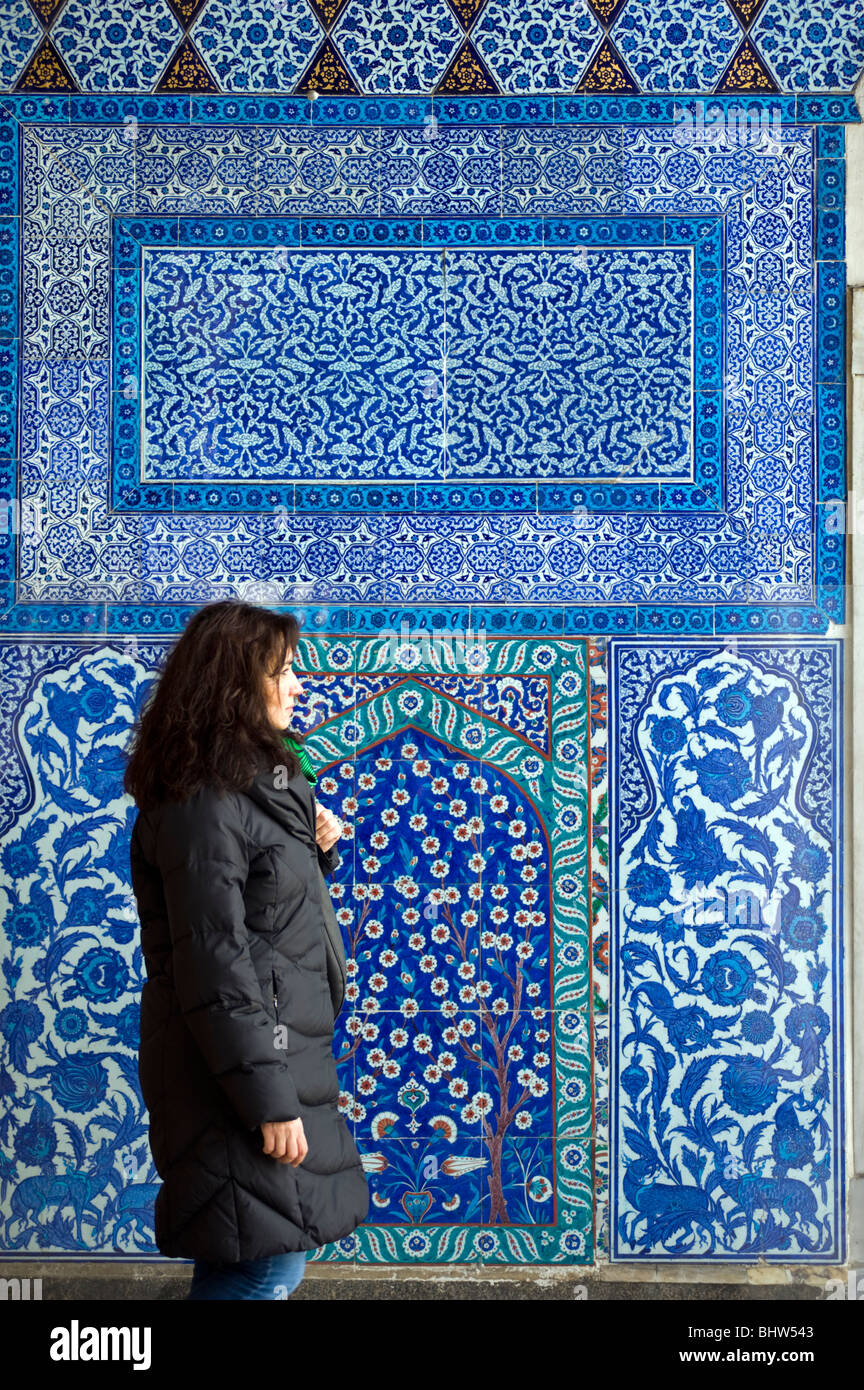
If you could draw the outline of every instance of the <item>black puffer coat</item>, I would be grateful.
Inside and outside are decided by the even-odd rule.
[[[185,803],[167,802],[135,818],[130,849],[132,883],[138,906],[147,976],[141,998],[139,1079],[150,1118],[150,1147],[162,1183],[155,1202],[155,1244],[164,1255],[234,1263],[289,1251],[311,1250],[349,1235],[368,1215],[369,1189],[353,1137],[337,1106],[339,1085],[332,1046],[335,1020],[345,995],[345,953],[322,873],[338,867],[338,850],[325,855],[316,847],[314,797],[302,772],[280,789],[272,771],[263,771],[241,792],[219,794],[207,787]],[[263,1154],[262,1121],[302,1118],[309,1152],[297,1168]]]

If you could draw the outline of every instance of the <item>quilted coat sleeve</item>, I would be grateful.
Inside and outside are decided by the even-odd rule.
[[[266,1010],[250,953],[243,892],[249,869],[248,843],[242,824],[236,795],[214,796],[203,804],[194,800],[165,808],[156,843],[157,863],[162,876],[172,949],[174,988],[187,1025],[209,1069],[244,1125],[253,1130],[263,1122],[296,1119],[301,1112],[293,1076],[274,1044],[274,1021]]]
[[[334,844],[329,851],[323,851],[319,846],[317,847],[319,866],[323,874],[328,875],[336,870],[341,862],[341,856],[336,844]]]

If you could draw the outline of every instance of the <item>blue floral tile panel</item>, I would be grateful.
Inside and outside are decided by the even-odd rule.
[[[623,639],[610,645],[611,992],[610,1131],[611,1249],[614,1260],[844,1261],[842,913],[841,647],[837,642],[682,644],[673,648]]]
[[[455,481],[510,478],[690,479],[693,468],[693,368],[694,260],[692,247],[586,250],[373,252],[273,250],[144,250],[141,268],[141,319],[143,331],[141,481],[294,480]]]
[[[809,260],[809,239],[842,196],[842,158],[819,158],[811,128],[778,126],[766,146],[734,145],[725,126],[664,130],[646,126],[440,130],[429,143],[414,129],[311,127],[300,142],[287,126],[151,126],[133,123],[9,127],[23,141],[27,234],[22,253],[21,501],[46,510],[44,532],[20,545],[16,575],[22,600],[128,599],[131,557],[136,596],[148,603],[191,601],[246,574],[290,601],[526,603],[617,605],[815,605],[836,617],[842,586],[842,540],[829,535],[827,506],[841,484],[842,263]],[[319,390],[321,356],[289,336],[266,286],[279,283],[278,305],[304,303],[300,264],[326,266],[335,290],[353,265],[381,292],[381,266],[408,266],[423,272],[393,286],[435,288],[417,321],[431,330],[402,345],[405,365],[377,378],[381,402],[413,399],[417,422],[386,455],[386,474],[348,477],[359,444],[340,421],[338,392]],[[606,285],[600,337],[609,342],[621,291],[638,273],[645,312],[628,299],[609,362],[636,344],[655,381],[668,369],[672,404],[683,386],[687,254],[693,261],[693,477],[669,476],[668,440],[647,440],[639,477],[591,475],[638,399],[639,380],[617,372],[611,397],[594,370],[567,396],[557,295],[563,266],[571,289],[601,271]],[[196,391],[214,419],[180,418],[178,441],[210,440],[210,474],[170,472],[158,424],[195,377],[193,346],[207,352],[201,295],[173,314],[163,270],[194,266],[199,290],[210,262],[226,269],[208,282],[219,322],[243,300],[226,374]],[[265,314],[275,349],[293,352],[306,376],[305,412],[263,422],[250,412],[242,430],[214,418],[239,389],[237,364]],[[474,189],[476,207],[506,200],[500,169],[516,175],[523,215],[499,219],[359,215],[383,202],[386,171],[401,170],[406,202],[415,199],[429,165],[428,193],[442,209]],[[571,432],[570,446],[584,454],[584,477],[562,472],[558,438],[542,435],[542,410],[554,400],[565,424],[590,388],[596,436]],[[458,373],[475,333],[466,305],[481,284],[497,289],[483,326],[502,334],[481,379],[468,389]],[[362,279],[345,281],[342,352],[360,375],[377,320],[357,307]],[[134,355],[143,303],[164,357],[177,345],[178,371],[149,371]],[[253,457],[295,441],[307,475],[250,477]],[[332,181],[338,208],[352,200],[356,218],[306,217],[312,195],[324,207]],[[451,374],[424,344],[443,344],[447,301],[463,336],[448,333]],[[479,237],[491,226],[498,241],[529,235],[532,249],[483,250]],[[558,188],[563,200],[594,200],[591,214],[548,215]],[[498,154],[499,182],[472,183],[489,153]],[[535,341],[549,346],[546,376],[524,355]],[[652,331],[660,303],[670,306],[669,334]],[[109,534],[96,518],[106,500],[115,517]],[[726,295],[725,349],[714,333]],[[819,361],[814,355],[813,309],[821,315]],[[379,251],[363,243],[373,230],[391,241]],[[145,402],[145,468],[136,425]],[[280,401],[258,376],[258,400]],[[817,458],[808,420],[818,406]],[[106,314],[106,288],[113,283],[114,319]],[[623,200],[644,210],[620,216]],[[621,236],[620,254],[602,243]]]

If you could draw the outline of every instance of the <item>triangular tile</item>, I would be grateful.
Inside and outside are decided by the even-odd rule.
[[[27,92],[77,92],[78,88],[68,68],[60,56],[50,38],[46,36],[41,43],[27,64],[16,85],[15,90]]]
[[[779,89],[770,72],[749,38],[745,36],[725,71],[716,90],[716,94],[752,92],[778,92]]]
[[[189,28],[206,2],[206,0],[167,0],[168,5],[185,30]]]
[[[765,3],[765,0],[726,0],[730,7],[744,29],[748,29],[752,24]]]
[[[602,24],[607,28],[612,25],[626,2],[626,0],[588,0],[588,4]]]
[[[31,8],[42,25],[48,30],[67,0],[29,0]]]
[[[486,66],[482,61],[470,40],[466,38],[452,60],[435,90],[437,94],[457,95],[480,94],[500,94],[500,90]]]
[[[309,4],[323,28],[327,31],[331,29],[350,0],[309,0]]]
[[[341,56],[336,49],[329,37],[326,36],[295,90],[299,93],[314,91],[324,94],[359,95],[359,91]]]
[[[467,32],[471,27],[486,4],[486,0],[449,0],[450,7],[461,26]]]
[[[633,79],[626,65],[608,35],[603,41],[588,66],[575,90],[580,93],[636,94],[640,89]]]
[[[184,35],[179,46],[165,70],[157,86],[155,91],[173,93],[182,92],[219,93],[219,87],[188,35]]]

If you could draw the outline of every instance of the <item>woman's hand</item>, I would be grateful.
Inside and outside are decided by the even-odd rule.
[[[263,1154],[274,1157],[278,1162],[299,1166],[308,1153],[308,1147],[301,1118],[295,1120],[278,1122],[263,1122],[260,1127],[264,1138]]]
[[[342,822],[331,812],[316,802],[316,843],[323,852],[328,852],[340,837],[343,830]]]

